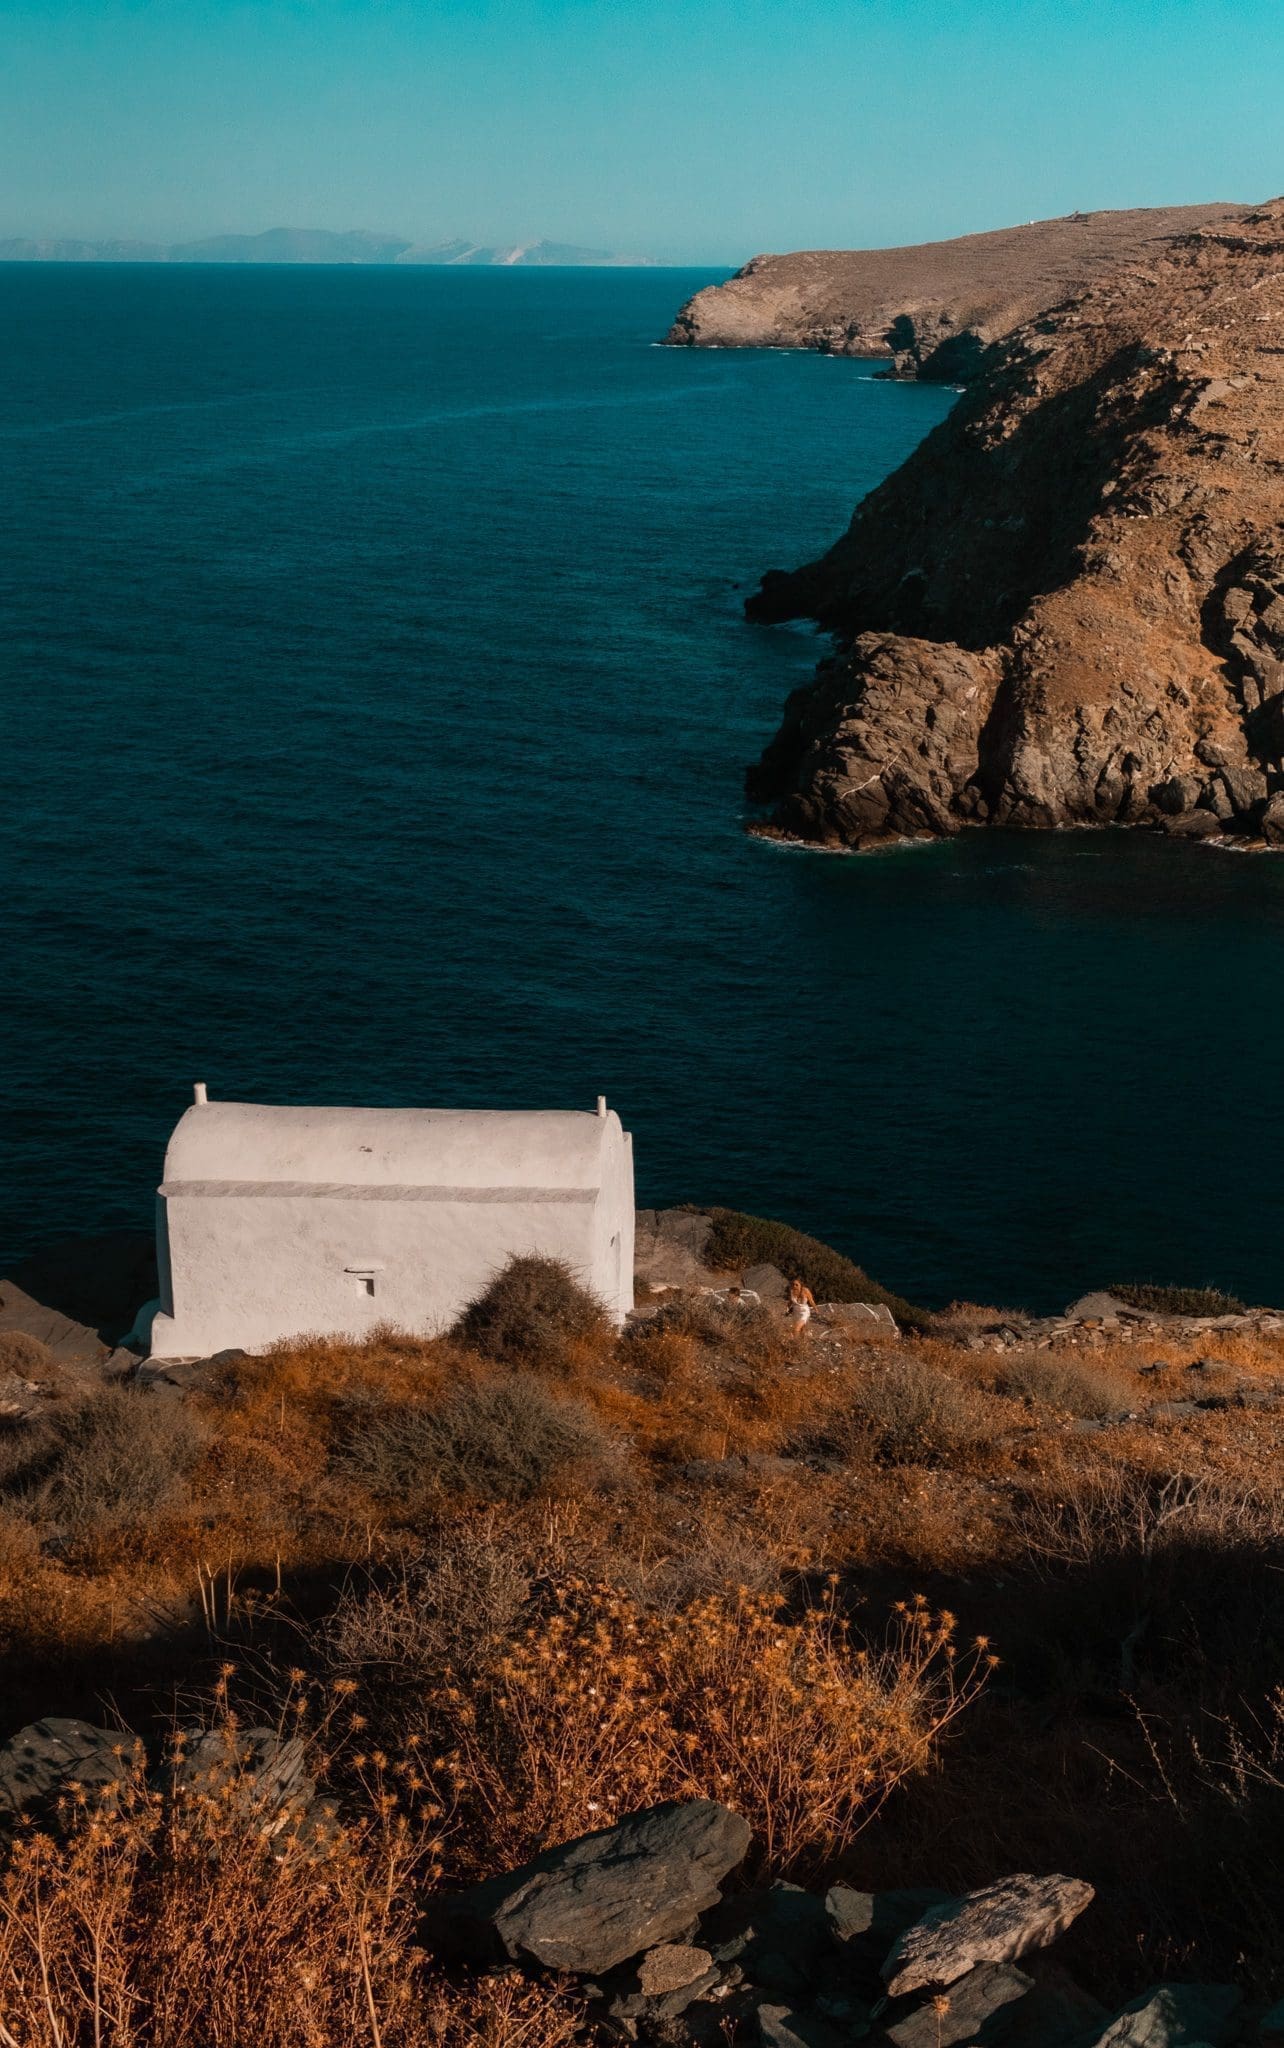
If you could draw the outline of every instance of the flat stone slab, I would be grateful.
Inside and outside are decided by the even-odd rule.
[[[613,1826],[551,1849],[516,1871],[492,1879],[442,1902],[440,1930],[445,1946],[482,1960],[497,1955],[537,1961],[550,1968],[596,1975],[686,1933],[698,1916],[719,1900],[721,1880],[742,1861],[750,1842],[750,1827],[740,1816],[711,1800],[672,1802],[639,1811]]]
[[[981,1964],[1008,1964],[1056,1939],[1095,1897],[1092,1885],[1061,1875],[1040,1875],[1016,1874],[931,1910],[899,1936],[881,1970],[890,1996],[901,1996],[923,1987],[946,1988]]]
[[[654,1997],[685,1988],[708,1973],[713,1962],[708,1950],[685,1943],[665,1943],[647,1952],[637,1966],[639,1988],[647,1997]]]
[[[765,2003],[759,2006],[755,2015],[758,2038],[763,2048],[845,2048],[860,2036],[848,2026],[840,2028],[824,2017],[806,2010],[799,2011],[785,2006]],[[867,2026],[860,2031],[869,2032]]]
[[[863,1947],[877,1947],[876,1961],[881,1962],[889,1947],[904,1931],[933,1909],[953,1902],[953,1895],[938,1889],[921,1888],[897,1890],[871,1894],[836,1884],[825,1895],[825,1909],[833,1937],[843,1949],[858,1941]]]
[[[1018,1970],[1002,1965],[985,1965],[973,1971],[951,1991],[945,1992],[886,2029],[887,2039],[896,2048],[953,2048],[957,2045],[991,2038],[991,2031],[985,2031],[998,2014],[1026,1997],[1033,1987],[1033,1980]]]

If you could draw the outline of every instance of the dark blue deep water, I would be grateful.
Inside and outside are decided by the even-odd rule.
[[[1122,836],[995,837],[856,859],[778,851],[743,837],[740,774],[819,651],[810,636],[744,626],[739,602],[762,569],[814,553],[947,408],[948,394],[871,382],[867,367],[810,356],[669,352],[650,345],[699,277],[687,273],[6,268],[0,269],[0,619],[2,627],[0,1246],[7,1255],[69,1232],[148,1219],[164,1138],[199,1076],[218,1094],[249,1099],[586,1106],[604,1090],[635,1129],[641,1200],[720,1199],[812,1228],[908,1295],[1057,1304],[1085,1285],[1128,1276],[1210,1281],[1280,1300],[1284,865]]]

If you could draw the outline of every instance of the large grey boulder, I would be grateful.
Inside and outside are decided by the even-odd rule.
[[[777,1300],[783,1298],[788,1290],[788,1282],[785,1276],[775,1264],[770,1262],[761,1262],[746,1269],[743,1276],[743,1283],[746,1288],[755,1292],[764,1300]]]
[[[282,1738],[273,1729],[224,1727],[187,1730],[166,1775],[167,1789],[175,1797],[224,1803],[230,1798],[243,1809],[277,1809],[312,1799],[316,1787],[307,1769],[305,1745],[299,1737]]]
[[[45,1809],[61,1795],[79,1786],[91,1801],[109,1800],[118,1786],[129,1777],[142,1753],[136,1737],[122,1731],[99,1728],[76,1719],[50,1716],[24,1728],[0,1748],[0,1821],[16,1819],[20,1814]]]
[[[889,1995],[899,1996],[923,1987],[947,1987],[981,1963],[1012,1963],[1028,1951],[1046,1946],[1066,1929],[1095,1896],[1091,1885],[1059,1875],[1017,1874],[930,1910],[897,1939],[882,1968]]]
[[[1242,1994],[1234,1985],[1159,1985],[1125,2007],[1104,2028],[1084,2041],[1083,2048],[1218,2048],[1233,2037]]]
[[[742,1818],[714,1801],[702,1800],[686,1803],[670,1802],[637,1812],[613,1826],[544,1852],[522,1868],[480,1884],[443,1902],[438,1933],[439,1945],[484,1961],[498,1956],[533,1960],[553,1969],[597,1975],[662,1943],[684,1937],[699,1915],[719,1900],[721,1880],[742,1861],[750,1842],[750,1828]]]
[[[897,2048],[954,2048],[954,2044],[970,2043],[998,2038],[1009,2008],[1032,1990],[1032,1980],[1021,1971],[1002,1965],[985,1965],[971,1972],[949,1992],[940,1994],[886,2029],[887,2040]]]
[[[899,1336],[899,1328],[891,1311],[886,1305],[861,1302],[826,1302],[818,1305],[816,1313],[819,1320],[842,1326],[850,1333],[890,1338]]]
[[[1105,1291],[1096,1291],[1081,1297],[1067,1307],[1064,1313],[1066,1320],[1077,1323],[1094,1321],[1111,1322],[1143,1319],[1142,1312],[1136,1310]]]

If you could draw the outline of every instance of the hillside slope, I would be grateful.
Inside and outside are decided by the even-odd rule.
[[[706,288],[682,306],[666,339],[670,344],[711,347],[799,347],[858,357],[893,357],[898,375],[951,382],[973,375],[986,344],[1088,285],[1110,265],[1136,258],[1157,241],[1241,212],[1242,207],[1210,205],[1085,213],[945,241],[887,249],[759,255],[727,283]]]
[[[1284,844],[1284,200],[1230,221],[1202,228],[1108,278],[995,348],[986,371],[910,459],[859,506],[847,533],[823,559],[791,575],[770,572],[748,610],[762,622],[809,615],[841,634],[846,649],[790,700],[780,732],[750,780],[751,795],[776,807],[768,829],[845,846],[903,833],[945,833],[985,821],[1029,827],[1146,823],[1191,836],[1244,835]]]

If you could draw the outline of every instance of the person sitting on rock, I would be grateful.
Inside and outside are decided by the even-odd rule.
[[[786,1320],[794,1335],[799,1335],[810,1320],[815,1303],[815,1298],[811,1291],[799,1277],[794,1277],[789,1286]]]

